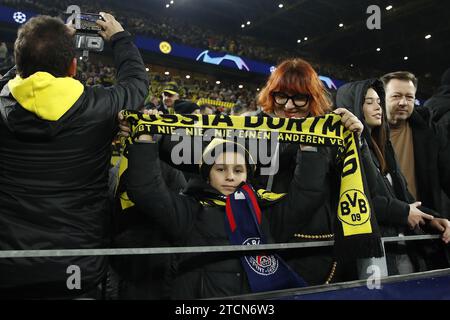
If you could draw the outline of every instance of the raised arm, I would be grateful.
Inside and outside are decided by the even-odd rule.
[[[127,192],[130,198],[140,210],[163,229],[172,239],[180,239],[191,229],[197,214],[200,208],[198,203],[188,197],[170,191],[163,179],[158,155],[158,145],[155,143],[144,143],[140,142],[130,146],[128,155],[129,159],[127,172],[126,183]]]
[[[123,109],[137,109],[144,101],[148,93],[149,79],[141,56],[138,49],[133,43],[131,34],[123,29],[119,22],[117,22],[113,16],[107,13],[101,13],[105,21],[98,20],[97,23],[104,29],[99,33],[106,41],[110,41],[114,55],[114,63],[117,70],[117,83],[113,86],[107,88],[99,87],[92,87],[98,99],[104,99],[105,105],[109,106],[109,110],[101,110],[104,112],[108,111],[117,123],[117,113]]]

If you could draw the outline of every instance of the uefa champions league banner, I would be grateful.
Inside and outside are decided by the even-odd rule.
[[[249,59],[224,52],[217,52],[206,49],[196,48],[167,41],[143,36],[137,36],[134,41],[139,48],[158,53],[196,61],[239,70],[245,72],[254,72],[267,75],[269,75],[276,67],[270,64]]]
[[[253,60],[223,52],[217,52],[205,49],[196,48],[171,42],[143,36],[136,36],[135,41],[138,48],[154,52],[197,61],[198,62],[212,64],[217,66],[235,69],[245,72],[251,72],[265,75],[269,75],[275,70],[275,66],[268,63]],[[344,82],[325,76],[320,76],[320,78],[326,87],[331,90],[337,90]]]

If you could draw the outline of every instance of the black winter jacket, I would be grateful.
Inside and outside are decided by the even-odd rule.
[[[92,248],[100,248],[109,246],[110,209],[108,203],[108,172],[111,155],[111,142],[118,129],[117,114],[123,108],[137,109],[143,102],[148,91],[148,78],[140,53],[133,43],[130,34],[124,31],[113,36],[111,40],[117,72],[117,84],[108,88],[99,86],[83,87],[78,81],[68,78],[53,78],[48,74],[36,73],[28,78],[7,83],[15,76],[15,69],[11,70],[0,82],[0,250],[9,250]],[[51,298],[76,296],[95,287],[104,276],[106,265],[105,257],[85,257],[7,259],[0,259],[0,292],[9,297]],[[81,290],[67,290],[66,281],[69,276],[66,269],[71,265],[79,266],[81,276]]]
[[[408,121],[412,129],[414,149],[415,170],[417,185],[418,200],[420,200],[424,206],[431,208],[446,218],[450,218],[450,212],[445,212],[442,207],[441,190],[445,192],[448,197],[450,197],[450,144],[447,139],[445,130],[439,125],[431,121],[431,111],[425,107],[416,107]]]
[[[425,102],[424,106],[431,111],[432,117],[432,121],[437,125],[439,129],[443,131],[445,136],[447,140],[446,145],[450,144],[450,84],[448,83],[448,79],[443,80],[441,85],[438,89],[436,93],[430,99]],[[450,218],[450,195],[444,193],[444,189],[441,193],[441,209],[444,216],[447,212],[446,218]],[[447,74],[450,72],[448,69]]]
[[[431,111],[432,118],[432,122],[445,124],[446,126],[450,125],[450,84],[442,84],[434,95],[424,103],[424,106]]]
[[[325,175],[324,182],[322,186],[323,201],[320,207],[310,214],[310,219],[304,223],[297,225],[293,232],[286,234],[287,242],[304,242],[322,240],[331,240],[334,230],[335,221],[337,216],[337,205],[339,197],[339,168],[335,165],[336,149],[329,147],[318,147],[316,151],[300,152],[304,154],[312,153],[321,158],[325,165],[322,165],[321,172],[315,171],[315,163],[304,163],[318,174]],[[337,271],[333,274],[331,273],[335,259],[332,247],[323,247],[321,248],[306,248],[291,250],[283,252],[283,256],[291,267],[300,274],[304,274],[304,278],[310,285],[320,285],[330,280],[333,282],[342,280],[347,277],[354,277],[349,274],[344,276],[343,264],[339,264]],[[279,159],[278,168],[278,172],[271,176],[258,174],[256,178],[260,187],[265,188],[271,184],[271,191],[278,193],[287,192],[295,170],[297,145],[288,143],[279,143],[279,156],[275,156],[274,159]],[[325,238],[314,238],[314,236],[320,236]],[[308,179],[301,175],[300,179]],[[306,157],[303,161],[308,161]],[[330,275],[334,276],[329,279]]]
[[[128,194],[134,203],[165,231],[166,236],[180,246],[230,245],[225,227],[225,207],[203,206],[194,198],[201,193],[212,188],[203,182],[191,180],[185,195],[177,195],[168,190],[161,176],[158,159],[158,145],[141,143],[131,146],[129,154],[128,184]],[[250,292],[245,273],[239,258],[239,253],[220,253],[216,254],[189,254],[177,255],[177,261],[174,262],[175,276],[171,298],[178,299],[190,299],[231,296]],[[283,200],[263,210],[263,219],[261,227],[269,242],[285,242],[298,226],[309,220],[311,215],[322,201],[322,189],[325,177],[322,159],[315,153],[300,156],[299,151],[297,166],[289,192]],[[316,167],[312,168],[305,165],[305,163],[315,163]],[[141,174],[146,167],[147,174]],[[305,178],[299,180],[300,175]]]
[[[166,298],[169,293],[170,281],[170,273],[168,272],[170,265],[170,255],[127,255],[125,256],[116,256],[111,258],[111,265],[120,277],[120,281],[118,299],[161,299]],[[128,247],[132,248],[155,247],[169,247],[173,245],[167,238],[161,228],[157,225],[135,206],[121,211],[119,203],[117,204],[114,217],[116,229],[115,233],[113,246],[123,248]],[[186,186],[186,181],[182,172],[170,166],[161,160],[160,163],[162,176],[169,190],[177,194],[181,192]],[[126,177],[122,179],[126,182]],[[127,190],[126,185],[123,190]],[[127,172],[123,174],[126,176]]]

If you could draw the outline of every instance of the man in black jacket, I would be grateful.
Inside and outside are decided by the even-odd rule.
[[[430,110],[432,114],[432,121],[443,127],[447,130],[447,138],[450,139],[450,101],[450,67],[444,73],[441,78],[441,84],[438,88],[436,93],[428,100],[423,105]]]
[[[441,188],[449,197],[450,193],[450,169],[448,165],[450,158],[450,146],[447,142],[444,131],[431,121],[431,114],[428,108],[414,108],[415,96],[417,88],[417,78],[409,72],[400,71],[387,74],[382,77],[386,92],[386,104],[387,114],[390,130],[390,137],[402,172],[406,178],[409,190],[416,200],[421,202],[425,206],[439,212],[444,218],[449,218],[450,214],[441,208]]]
[[[432,121],[437,124],[440,129],[443,130],[447,139],[447,144],[450,144],[450,68],[448,68],[442,76],[441,80],[441,84],[438,88],[436,93],[428,100],[425,102],[424,106],[429,109],[432,115]],[[450,212],[450,197],[443,192],[441,192],[442,202],[442,207],[446,212]]]
[[[108,194],[108,172],[111,153],[111,143],[117,129],[117,113],[124,108],[137,109],[143,102],[148,90],[148,79],[142,59],[130,36],[110,14],[100,13],[105,21],[96,21],[103,29],[98,33],[112,45],[117,70],[117,84],[109,88],[99,86],[85,87],[78,81],[72,78],[76,72],[76,63],[73,31],[60,20],[46,16],[33,17],[19,29],[15,47],[17,70],[12,69],[0,82],[0,250],[99,248],[108,246],[109,221]],[[98,256],[0,259],[0,298],[67,298],[91,295],[105,276],[106,258]]]

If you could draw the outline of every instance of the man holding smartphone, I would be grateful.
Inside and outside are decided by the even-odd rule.
[[[148,77],[140,53],[131,40],[131,36],[111,14],[100,13],[104,20],[95,21],[102,29],[99,33],[112,46],[117,74],[117,84],[111,87],[85,87],[75,79],[77,60],[75,56],[74,41],[75,30],[65,25],[61,20],[47,16],[33,17],[19,29],[15,45],[16,67],[9,71],[0,81],[0,231],[0,250],[23,250],[103,248],[108,246],[110,219],[108,199],[108,172],[111,155],[111,142],[118,129],[117,113],[124,108],[137,109],[143,102],[148,92]],[[98,298],[98,286],[105,279],[106,258],[101,256],[85,256],[81,257],[56,257],[0,259],[0,298],[41,298],[48,299],[71,298]]]

